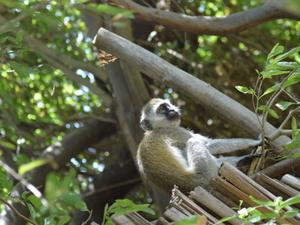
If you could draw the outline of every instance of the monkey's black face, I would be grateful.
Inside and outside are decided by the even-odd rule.
[[[181,117],[179,108],[171,103],[167,100],[157,98],[153,98],[145,105],[142,111],[141,115],[140,124],[143,130],[148,131],[150,131],[157,128],[161,128],[176,127],[180,125],[180,117]]]
[[[164,103],[160,105],[157,109],[157,113],[158,115],[162,115],[166,117],[167,119],[171,121],[175,121],[180,119],[180,115],[178,111],[168,104],[166,103]]]

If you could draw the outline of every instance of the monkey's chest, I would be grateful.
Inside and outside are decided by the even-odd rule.
[[[144,172],[159,173],[163,173],[166,171],[173,170],[174,168],[183,167],[185,168],[188,167],[187,157],[186,150],[186,146],[183,144],[175,144],[172,142],[163,140],[159,142],[158,141],[153,144],[145,145],[140,153],[140,162],[143,168]]]

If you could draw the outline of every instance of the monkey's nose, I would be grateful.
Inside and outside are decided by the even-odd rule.
[[[179,113],[173,110],[170,110],[168,113],[167,117],[170,121],[171,120],[179,119]]]

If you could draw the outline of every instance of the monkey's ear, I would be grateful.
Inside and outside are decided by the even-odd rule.
[[[152,129],[152,127],[150,122],[148,122],[150,121],[145,119],[141,121],[140,124],[141,128],[145,131],[153,130]]]

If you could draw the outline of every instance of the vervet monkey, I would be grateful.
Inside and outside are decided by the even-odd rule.
[[[243,157],[227,157],[217,158],[213,155],[227,153],[259,145],[262,140],[246,139],[239,138],[237,139],[213,139],[197,134],[180,126],[180,109],[169,102],[171,101],[158,98],[153,98],[143,108],[141,114],[140,123],[142,128],[145,132],[144,137],[139,146],[137,153],[137,160],[140,171],[150,181],[163,190],[169,192],[176,184],[182,191],[191,191],[197,186],[201,186],[207,190],[211,189],[209,184],[212,178],[217,177],[218,170],[222,162],[227,161],[234,165]]]

